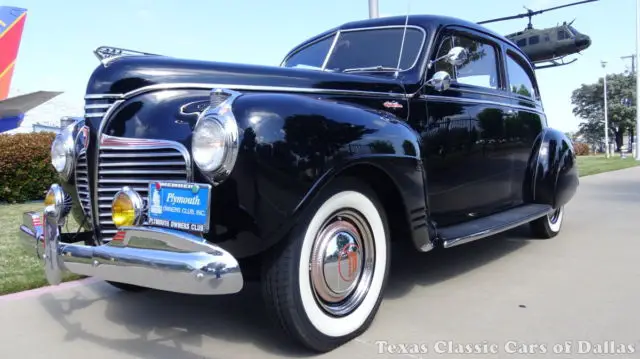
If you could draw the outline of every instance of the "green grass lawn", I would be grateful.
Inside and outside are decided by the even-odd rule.
[[[43,267],[39,260],[33,256],[28,255],[18,241],[18,229],[22,219],[22,213],[26,211],[41,211],[44,206],[40,203],[0,205],[0,295],[40,287],[47,284],[44,274]],[[640,165],[640,161],[636,161],[630,157],[622,159],[617,155],[607,159],[601,155],[597,156],[578,156],[578,163],[580,176],[585,176],[603,172],[612,171]],[[64,277],[65,281],[81,278],[80,276],[68,274]],[[69,230],[73,230],[77,227],[71,218],[69,225]]]
[[[28,211],[40,211],[44,208],[42,203],[30,203],[26,204],[20,204],[0,205],[0,295],[26,290],[43,286],[47,284],[44,274],[43,266],[40,261],[33,255],[28,255],[27,252],[19,242],[18,233],[20,224],[22,223],[22,213]],[[63,277],[65,281],[77,279],[82,277],[72,274],[68,274]],[[69,223],[69,228],[75,228],[74,223]]]
[[[632,167],[640,165],[640,161],[637,161],[629,155],[623,160],[618,153],[611,157],[607,159],[602,155],[577,156],[577,160],[580,176],[585,176],[605,172],[618,170]]]

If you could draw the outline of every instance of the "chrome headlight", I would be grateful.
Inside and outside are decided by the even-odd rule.
[[[75,156],[75,144],[73,138],[73,133],[74,125],[65,128],[57,135],[51,146],[51,162],[56,171],[58,172],[62,179],[67,180],[70,178],[73,168],[73,164]]]
[[[239,134],[237,122],[233,114],[231,107],[234,101],[241,94],[228,90],[215,89],[211,93],[211,104],[200,116],[194,129],[192,140],[192,152],[194,161],[202,173],[215,184],[224,180],[230,173],[236,161],[239,145]]]

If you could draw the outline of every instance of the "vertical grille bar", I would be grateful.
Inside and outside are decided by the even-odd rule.
[[[76,164],[75,177],[76,187],[78,198],[84,213],[88,218],[91,223],[92,221],[92,211],[90,191],[88,169],[88,165],[86,151],[82,150],[77,157]]]

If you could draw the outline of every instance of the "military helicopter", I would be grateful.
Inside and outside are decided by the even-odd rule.
[[[483,24],[527,17],[530,19],[527,27],[523,30],[505,36],[512,41],[523,50],[534,64],[536,69],[540,69],[567,65],[577,61],[577,57],[565,63],[564,58],[569,55],[577,54],[586,49],[591,45],[591,41],[590,37],[577,31],[572,25],[575,20],[569,23],[565,22],[561,25],[554,27],[543,29],[535,29],[532,24],[531,18],[544,12],[591,2],[599,0],[586,0],[540,10],[533,11],[525,7],[526,13],[478,22],[478,24]]]

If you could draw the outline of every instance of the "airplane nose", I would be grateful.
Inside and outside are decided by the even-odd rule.
[[[577,38],[576,37],[575,43],[577,47],[581,49],[585,49],[589,47],[591,44],[591,40],[589,36],[583,35]]]

